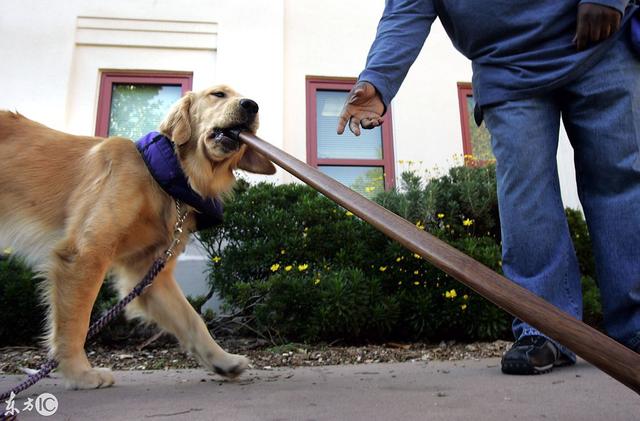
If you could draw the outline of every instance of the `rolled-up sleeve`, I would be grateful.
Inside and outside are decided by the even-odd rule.
[[[380,94],[387,107],[398,91],[411,66],[417,57],[430,31],[431,26],[437,15],[432,0],[387,0],[384,12],[378,26],[376,37],[369,52],[365,69],[359,76],[359,81],[367,81],[374,85]]]

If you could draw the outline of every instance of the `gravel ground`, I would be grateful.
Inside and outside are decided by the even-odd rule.
[[[300,344],[290,344],[274,347],[252,339],[222,339],[217,342],[228,351],[245,355],[251,359],[253,368],[266,369],[274,367],[314,366],[415,361],[448,361],[500,357],[512,343],[507,341],[481,342],[466,344],[453,342],[434,344],[415,343],[411,344],[388,343],[381,345],[353,346],[312,346]],[[127,346],[118,349],[92,344],[88,348],[88,356],[93,365],[100,367],[110,367],[116,370],[150,370],[194,368],[199,367],[196,361],[185,353],[175,344],[160,340],[142,349],[138,346]],[[22,368],[35,369],[46,360],[46,350],[34,347],[0,347],[0,374],[15,374],[23,372]]]

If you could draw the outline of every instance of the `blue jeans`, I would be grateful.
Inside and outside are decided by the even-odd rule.
[[[573,147],[578,191],[592,241],[603,308],[605,329],[610,336],[633,349],[640,348],[640,60],[632,52],[626,37],[622,37],[602,59],[583,75],[569,84],[544,96],[503,103],[483,109],[486,123],[492,137],[492,147],[497,160],[497,184],[502,236],[503,270],[507,277],[550,302],[573,317],[580,319],[582,314],[582,299],[579,266],[570,236],[561,198],[556,161],[559,127],[561,116]],[[516,338],[541,334],[536,329],[517,319],[513,322],[513,332]],[[564,347],[559,348],[572,359],[576,356]]]

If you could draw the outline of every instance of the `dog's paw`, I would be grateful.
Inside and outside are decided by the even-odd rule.
[[[110,369],[106,368],[92,368],[81,372],[76,375],[66,377],[66,385],[68,389],[78,390],[79,389],[93,389],[111,387],[114,383],[114,378]]]
[[[229,378],[235,378],[242,374],[249,366],[249,361],[246,357],[239,355],[231,354],[227,354],[223,360],[214,362],[213,366],[213,370],[219,375]]]

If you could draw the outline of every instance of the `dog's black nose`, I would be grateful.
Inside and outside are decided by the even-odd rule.
[[[250,99],[244,99],[240,100],[240,105],[248,112],[252,114],[257,114],[259,109],[258,104],[254,101]]]

